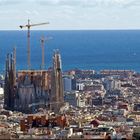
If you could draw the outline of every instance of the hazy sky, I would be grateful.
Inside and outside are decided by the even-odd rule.
[[[32,28],[35,29],[71,29],[140,29],[140,0],[0,0],[0,29],[19,29],[18,25],[26,24],[28,17],[31,21],[31,23],[38,23],[48,21],[50,22],[50,25],[40,26]]]

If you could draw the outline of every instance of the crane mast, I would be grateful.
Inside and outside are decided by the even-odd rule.
[[[28,41],[27,42],[27,57],[28,57],[27,59],[28,63],[27,61],[28,65],[28,69],[32,68],[31,67],[31,62],[30,58],[31,60],[30,55],[30,20],[28,20],[28,24],[27,29],[28,27],[27,37]]]
[[[31,62],[30,57],[31,59],[30,54],[30,28],[33,26],[37,26],[42,25],[49,24],[49,22],[36,24],[30,24],[30,20],[28,18],[28,24],[26,25],[22,25],[18,26],[22,29],[23,28],[27,28],[27,60],[28,70],[32,69],[31,68]]]
[[[45,43],[44,45],[45,40],[43,36],[41,39],[42,54],[42,62],[41,69],[44,69],[45,65],[45,61],[44,63],[45,60],[44,59],[44,47]]]
[[[45,67],[45,47],[44,49],[45,45],[45,41],[47,41],[53,38],[51,37],[47,37],[45,38],[44,36],[40,38],[42,39],[39,41],[41,41],[42,55],[42,60],[41,69],[43,70]]]

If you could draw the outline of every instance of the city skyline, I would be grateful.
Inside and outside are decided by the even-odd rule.
[[[37,23],[49,21],[50,25],[43,26],[32,28],[35,30],[41,29],[42,30],[69,30],[74,29],[72,30],[89,29],[140,29],[140,1],[136,0],[80,0],[26,0],[22,1],[18,0],[0,0],[0,9],[1,25],[0,30],[20,30],[19,25],[22,25],[27,24],[27,19],[31,19],[31,23]]]

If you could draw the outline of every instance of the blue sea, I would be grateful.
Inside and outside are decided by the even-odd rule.
[[[40,40],[41,36],[49,36],[54,38],[46,42],[45,45],[45,67],[47,68],[52,65],[52,57],[54,49],[59,49],[61,54],[63,70],[74,69],[74,68],[85,69],[93,69],[98,71],[104,69],[113,69],[134,70],[140,72],[140,30],[90,30],[68,31],[47,31],[31,31],[31,69],[40,69],[41,61],[41,49]],[[21,31],[0,31],[0,70],[2,73],[5,69],[5,62],[6,54],[12,52],[13,48],[16,47],[17,53],[17,69],[27,69],[27,31],[19,30]]]

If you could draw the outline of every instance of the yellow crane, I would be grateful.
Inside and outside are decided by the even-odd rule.
[[[30,24],[30,20],[28,18],[28,24],[26,25],[22,25],[18,26],[22,29],[23,28],[27,28],[28,32],[27,33],[27,59],[28,69],[32,68],[31,67],[30,56],[30,28],[34,26],[38,26],[48,24],[50,23],[48,22],[36,24]]]
[[[43,35],[40,40],[41,41],[42,55],[42,60],[41,69],[43,70],[45,67],[45,50],[44,45],[45,47],[45,41],[48,41],[54,38],[50,37],[46,37],[46,39]]]

